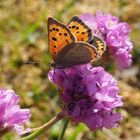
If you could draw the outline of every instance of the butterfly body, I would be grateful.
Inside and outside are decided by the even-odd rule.
[[[93,38],[91,29],[86,25],[84,23],[82,20],[75,16],[74,16],[67,26],[50,17],[49,19],[48,17],[48,34],[49,42],[50,52],[53,58],[54,64],[55,66],[64,67],[70,67],[74,65],[85,64],[98,59],[99,58],[98,47],[90,44],[87,42],[92,42]]]

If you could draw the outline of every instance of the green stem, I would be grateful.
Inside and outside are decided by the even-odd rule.
[[[95,130],[93,133],[93,140],[96,140],[97,138],[97,132]]]
[[[59,140],[63,140],[64,135],[66,131],[68,124],[69,121],[66,119],[64,121],[64,125],[61,133],[58,139]]]
[[[34,133],[31,133],[31,134],[27,136],[22,138],[21,140],[33,140],[43,133],[43,132],[47,130],[56,123],[63,118],[65,117],[63,116],[65,116],[63,112],[58,113],[54,118],[53,118],[48,122],[41,126],[37,128],[31,130],[33,131],[30,131]]]

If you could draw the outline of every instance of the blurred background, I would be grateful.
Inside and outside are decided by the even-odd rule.
[[[47,39],[47,20],[48,16],[52,16],[65,23],[69,21],[72,16],[89,12],[95,14],[96,11],[100,9],[104,12],[108,12],[119,17],[121,21],[125,21],[129,23],[132,29],[132,33],[131,36],[134,47],[133,52],[133,65],[128,69],[121,72],[108,70],[115,75],[119,82],[119,85],[124,102],[124,106],[119,111],[123,114],[123,119],[117,128],[109,130],[92,132],[85,126],[83,124],[77,125],[71,122],[69,125],[64,138],[66,140],[115,140],[119,139],[124,140],[140,140],[140,0],[0,0],[0,87],[6,87],[14,89],[21,98],[20,101],[21,108],[30,108],[32,114],[31,121],[26,126],[37,127],[49,120],[60,110],[56,87],[50,83],[47,77],[47,74],[50,69],[51,58],[48,50]],[[63,125],[63,121],[60,121],[44,134],[39,137],[38,140],[57,140],[61,129]],[[9,132],[3,138],[3,140],[12,140],[19,139],[16,134]]]

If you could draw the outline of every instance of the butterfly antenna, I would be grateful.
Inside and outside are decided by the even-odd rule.
[[[29,62],[25,62],[25,64],[40,64],[38,62],[28,61]]]
[[[22,64],[29,65],[39,66],[39,62],[29,61],[25,62]]]
[[[41,54],[42,55],[47,59],[50,61],[51,61],[50,56],[47,55],[47,53],[48,51],[44,49]],[[48,62],[48,64],[50,67],[54,67],[56,65],[52,64],[54,63]],[[37,62],[33,62],[34,63],[39,63]],[[31,62],[31,63],[32,63],[32,62]]]

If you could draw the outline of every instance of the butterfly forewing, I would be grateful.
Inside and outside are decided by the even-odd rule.
[[[66,45],[75,41],[75,38],[68,28],[63,24],[54,19],[50,17],[48,19],[48,35],[49,41],[50,53],[52,54],[53,60],[57,55]]]
[[[68,27],[72,33],[73,33],[77,40],[77,41],[81,41],[88,42],[92,40],[92,31],[91,30],[79,17],[75,16],[70,20],[70,21],[67,26],[68,26]]]

